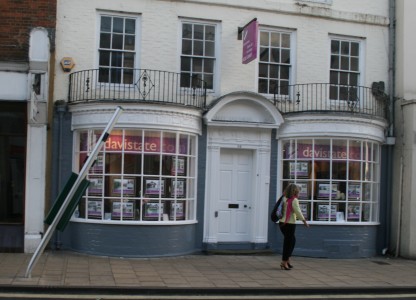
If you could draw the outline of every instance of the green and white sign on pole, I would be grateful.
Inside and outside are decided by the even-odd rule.
[[[63,231],[72,215],[82,195],[85,191],[89,184],[89,181],[85,179],[88,171],[94,163],[99,152],[103,146],[123,110],[119,105],[114,113],[92,151],[87,159],[78,175],[73,173],[58,197],[45,220],[45,223],[50,225],[33,255],[28,265],[25,276],[30,278],[32,270],[46,246],[56,228],[57,230]]]

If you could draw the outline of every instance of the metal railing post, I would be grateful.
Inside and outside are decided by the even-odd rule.
[[[57,225],[65,211],[70,201],[74,195],[82,181],[86,176],[88,171],[94,162],[101,148],[107,139],[111,131],[118,119],[120,114],[123,109],[119,106],[108,123],[101,136],[99,140],[96,144],[90,155],[84,164],[77,178],[64,201],[61,206],[54,219],[48,228],[36,250],[33,255],[29,263],[26,271],[25,276],[27,278],[31,276],[31,272],[33,268],[37,262],[50,239]]]

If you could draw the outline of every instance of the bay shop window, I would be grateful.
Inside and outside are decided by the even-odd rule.
[[[281,184],[282,190],[290,183],[296,183],[300,188],[299,200],[301,208],[306,219],[310,221],[348,224],[378,222],[379,194],[379,172],[380,148],[378,143],[367,140],[347,139],[307,138],[309,139],[290,139],[282,141],[281,153],[283,174]]]
[[[176,222],[191,221],[195,219],[196,156],[196,136],[177,132],[150,130],[113,130],[98,156],[96,161],[89,171],[87,177],[90,183],[85,195],[81,200],[78,208],[75,212],[75,220],[81,220],[115,222]],[[78,168],[81,169],[88,155],[92,150],[102,131],[98,130],[83,130],[76,133],[77,143],[75,155],[75,160]]]

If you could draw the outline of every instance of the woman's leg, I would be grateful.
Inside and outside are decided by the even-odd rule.
[[[283,246],[282,261],[287,262],[291,255],[293,251],[295,243],[294,236],[295,228],[296,224],[286,224],[280,223],[282,224],[279,224],[280,229],[284,237],[283,244]]]

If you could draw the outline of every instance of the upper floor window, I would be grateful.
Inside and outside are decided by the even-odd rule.
[[[292,65],[291,52],[292,47],[291,42],[291,33],[268,30],[260,30],[260,40],[258,84],[258,93],[271,94],[288,95],[288,86],[290,82]]]
[[[354,41],[338,39],[331,39],[330,77],[330,99],[335,100],[341,100],[354,101],[358,99],[357,90],[356,86],[360,85],[360,44],[358,41]]]
[[[99,50],[99,82],[107,83],[126,84],[133,84],[133,69],[135,65],[136,39],[136,25],[137,21],[135,18],[127,17],[102,15],[100,18],[100,25]]]
[[[213,89],[214,87],[216,56],[216,41],[217,37],[215,24],[207,23],[183,22],[181,25],[181,31],[182,35],[181,40],[181,62],[180,66],[181,78],[181,87],[193,87],[198,84],[197,79],[205,81],[207,89]]]

